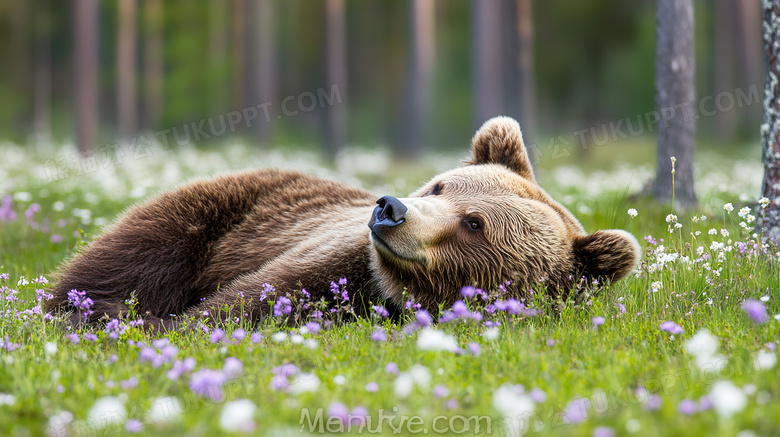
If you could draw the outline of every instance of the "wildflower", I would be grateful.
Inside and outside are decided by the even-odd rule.
[[[490,327],[483,332],[483,336],[486,340],[490,341],[495,340],[497,339],[500,333],[499,329],[495,327]]]
[[[763,350],[760,350],[757,354],[754,360],[754,368],[757,370],[768,370],[772,369],[776,366],[777,362],[777,357],[775,353]]]
[[[708,397],[712,402],[713,408],[719,416],[728,417],[739,411],[743,410],[747,403],[747,398],[745,393],[729,381],[719,381],[714,384]]]
[[[143,423],[136,419],[129,419],[125,424],[125,430],[129,433],[138,433],[142,431],[143,431]]]
[[[346,377],[345,377],[342,375],[335,375],[333,378],[333,383],[337,385],[344,385],[346,382]]]
[[[80,338],[78,334],[76,333],[69,333],[71,334],[67,334],[66,337],[72,344],[76,344],[80,343]]]
[[[89,332],[84,334],[83,333],[82,337],[85,341],[86,340],[94,342],[97,341],[97,336],[93,333]]]
[[[184,411],[183,407],[177,397],[173,396],[168,396],[164,397],[161,397],[154,400],[150,409],[146,416],[151,423],[167,423],[180,418]]]
[[[422,350],[446,351],[455,352],[458,348],[457,342],[454,336],[445,333],[439,330],[431,328],[425,328],[421,332],[417,342],[417,347]]]
[[[474,342],[470,342],[467,347],[467,348],[471,354],[475,356],[479,356],[481,353],[481,347],[478,343]]]
[[[289,298],[283,296],[279,296],[273,307],[273,317],[279,317],[290,314],[292,310],[291,301]]]
[[[319,389],[321,383],[319,379],[316,375],[309,373],[298,373],[297,383],[289,385],[286,391],[293,395],[297,395],[303,393],[309,392],[313,392]]]
[[[654,293],[658,292],[663,287],[663,283],[660,281],[655,281],[651,283],[651,291]]]
[[[758,324],[762,324],[768,322],[768,315],[765,307],[763,303],[757,300],[749,299],[742,303],[742,308],[753,321]]]
[[[535,408],[534,403],[529,396],[525,394],[521,386],[509,384],[503,384],[494,391],[493,396],[493,405],[495,409],[501,413],[503,417],[510,417],[520,419],[527,417],[533,413]]]
[[[593,318],[592,319],[592,323],[594,327],[597,326],[603,325],[605,322],[605,318],[600,316],[598,316]]]
[[[245,330],[241,328],[237,328],[233,333],[231,338],[241,341],[246,338],[246,334],[247,335]]]
[[[373,307],[372,305],[373,312],[378,316],[383,319],[389,317],[389,313],[386,308],[380,305],[374,305]]]
[[[320,323],[314,322],[309,322],[304,325],[305,330],[309,333],[315,334],[319,332],[321,330],[321,326]]]
[[[768,198],[764,197],[762,197],[758,202],[762,209],[764,209],[769,205],[770,201]]]
[[[233,357],[228,357],[225,361],[223,367],[223,372],[227,378],[237,378],[242,374],[243,370],[243,365],[241,361],[237,358]]]
[[[254,430],[255,424],[253,419],[257,408],[253,402],[247,399],[241,399],[228,402],[223,406],[220,418],[220,426],[224,431],[231,432],[242,431],[240,432],[250,433]]]
[[[723,208],[727,213],[731,213],[734,209],[732,203],[727,203],[725,204],[724,204]]]
[[[215,344],[225,339],[225,333],[222,329],[216,328],[212,331],[212,332],[209,338],[211,343]]]
[[[545,401],[547,397],[546,393],[540,389],[538,388],[534,388],[529,392],[529,396],[533,401],[537,403],[541,403]]]
[[[681,334],[684,332],[684,329],[679,325],[672,321],[665,321],[660,325],[660,329],[674,335]]]
[[[709,235],[716,235],[718,231],[714,228],[711,228],[708,232]]]
[[[50,342],[46,342],[44,345],[44,352],[48,355],[53,355],[57,353],[58,347],[56,343]]]
[[[744,219],[750,212],[750,208],[746,206],[745,206],[738,211],[738,215],[739,217]]]
[[[130,379],[120,381],[120,387],[124,390],[129,390],[134,388],[137,387],[138,383],[138,378],[134,377],[128,378]]]
[[[222,386],[226,380],[225,374],[221,371],[205,369],[195,373],[190,377],[189,386],[194,393],[200,396],[208,397],[215,402],[223,399]]]
[[[384,330],[380,328],[378,328],[372,332],[371,336],[371,340],[377,342],[383,342],[387,341],[388,338]]]
[[[272,339],[274,342],[281,343],[287,340],[289,338],[288,337],[287,333],[283,332],[279,331],[281,332],[277,332],[272,335]]]
[[[694,414],[697,410],[697,403],[689,399],[684,399],[686,400],[681,401],[677,408],[679,412],[685,415],[689,415]]]
[[[633,208],[629,208],[627,212],[628,214],[631,218],[635,218],[638,214],[637,210]]]
[[[87,421],[95,426],[96,428],[101,429],[105,427],[109,424],[123,421],[127,417],[127,413],[124,404],[118,397],[107,396],[97,400],[88,413],[87,417]]]
[[[256,344],[262,341],[263,337],[263,335],[262,334],[258,332],[253,332],[250,337],[250,341],[254,344]]]
[[[548,347],[551,347],[555,345],[555,340],[551,339],[548,339],[546,343]]]
[[[649,236],[645,236],[644,239],[647,243],[652,245],[656,245],[658,244],[657,240],[652,237],[653,236],[647,235]]]
[[[580,423],[585,421],[588,416],[588,408],[591,402],[586,398],[579,397],[568,403],[563,415],[564,423]]]
[[[349,423],[349,411],[347,407],[342,403],[338,402],[334,402],[330,404],[327,410],[327,414],[329,419],[333,418],[337,420],[343,424]]]
[[[666,218],[666,222],[669,223],[677,223],[678,219],[678,217],[674,214],[668,214]]]
[[[462,288],[461,287],[460,293],[463,297],[468,299],[474,297],[476,293],[476,288],[472,286],[466,286]]]
[[[387,373],[393,374],[397,375],[399,372],[399,370],[395,362],[391,362],[386,365],[385,369]]]
[[[615,433],[613,429],[608,427],[600,426],[594,429],[593,437],[614,437]]]
[[[377,392],[379,388],[378,384],[375,382],[369,382],[369,383],[365,385],[365,387],[366,391],[371,392]]]

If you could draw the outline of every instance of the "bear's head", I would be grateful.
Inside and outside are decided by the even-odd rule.
[[[589,235],[573,215],[553,199],[537,184],[518,123],[509,117],[497,117],[486,122],[472,139],[472,158],[462,167],[442,173],[406,198],[381,197],[369,223],[372,246],[372,266],[388,299],[396,304],[402,304],[404,289],[428,310],[435,310],[440,302],[449,305],[459,298],[459,290],[467,284],[491,290],[511,280],[513,291],[521,297],[535,284],[544,284],[552,296],[564,294],[578,283],[617,281],[632,272],[641,255],[640,247],[633,235],[621,230],[602,230]]]

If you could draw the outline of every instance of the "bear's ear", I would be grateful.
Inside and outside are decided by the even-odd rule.
[[[534,172],[523,141],[521,129],[518,123],[510,117],[500,116],[491,119],[484,123],[472,139],[472,159],[466,164],[502,164],[526,179],[535,182]]]
[[[625,231],[619,230],[602,230],[590,235],[576,237],[573,243],[574,258],[579,273],[590,280],[594,279],[612,281],[620,280],[630,274],[637,264],[641,256],[641,247],[633,235]]]

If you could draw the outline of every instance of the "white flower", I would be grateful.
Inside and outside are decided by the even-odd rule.
[[[717,414],[723,417],[728,417],[737,412],[743,410],[747,403],[747,397],[745,393],[729,381],[719,381],[713,385],[709,397]]]
[[[730,234],[728,230],[726,229],[721,229],[721,235],[725,238],[729,237]]]
[[[313,392],[317,390],[320,386],[320,381],[315,374],[305,373],[299,373],[296,383],[289,385],[287,392],[291,394],[296,395],[307,392]]]
[[[533,401],[525,394],[523,389],[519,386],[508,384],[503,384],[493,392],[493,406],[503,417],[512,418],[513,420],[528,416],[534,412],[535,406]]]
[[[220,425],[223,430],[230,432],[242,431],[247,432],[251,432],[254,428],[254,416],[257,409],[256,405],[251,401],[247,399],[241,399],[225,403],[220,416]]]
[[[755,221],[755,216],[751,214],[748,214],[746,217],[747,224],[748,223],[753,223],[751,222]]]
[[[707,219],[708,218],[704,215],[703,214],[700,218],[701,221],[706,221]]]
[[[658,292],[663,286],[663,283],[660,281],[655,281],[651,283],[651,291],[654,293]]]
[[[631,218],[635,218],[638,214],[637,210],[633,208],[629,208],[627,212],[628,214]]]
[[[681,228],[682,226],[683,225],[679,223],[675,223],[674,228],[677,229]]]
[[[17,283],[17,286],[25,286],[29,284],[29,281],[24,277],[26,276],[20,276],[20,277]]]
[[[754,368],[757,370],[768,370],[772,369],[776,366],[777,362],[777,356],[772,352],[764,350],[760,350],[757,354],[754,360]]]
[[[52,437],[67,437],[68,435],[66,425],[70,424],[75,419],[72,413],[68,411],[62,411],[50,417],[48,425],[46,429],[46,435]]]
[[[298,334],[294,334],[290,336],[290,341],[294,344],[302,344],[304,340],[304,336]]]
[[[431,380],[431,374],[427,367],[417,364],[410,368],[408,372],[409,372],[412,378],[416,385],[422,388],[426,389],[429,387]]]
[[[123,402],[117,397],[107,396],[97,400],[90,410],[86,418],[88,422],[94,425],[96,429],[101,429],[107,426],[115,427],[119,423],[124,423],[127,413]]]
[[[344,385],[346,382],[346,377],[345,377],[342,375],[335,375],[333,378],[333,383],[337,385]]]
[[[304,341],[304,347],[311,349],[316,349],[318,348],[318,344],[317,340],[310,338],[309,338]]]
[[[0,394],[0,406],[4,405],[8,405],[11,406],[15,404],[16,400],[15,396],[11,394],[1,393]]]
[[[765,296],[760,297],[760,301],[763,302],[768,302],[770,299],[771,298],[767,295],[763,295]]]
[[[403,372],[399,374],[394,383],[394,391],[397,398],[403,399],[408,397],[411,393],[414,387],[414,381],[409,373]]]
[[[639,421],[636,419],[629,419],[626,423],[625,427],[628,432],[633,434],[639,431],[641,426]]]
[[[459,347],[454,336],[445,333],[439,330],[427,327],[421,331],[417,341],[417,347],[422,350],[446,351],[455,352]]]
[[[750,210],[750,208],[746,206],[742,208],[741,208],[738,213],[738,216],[744,219],[749,214]]]
[[[690,339],[686,341],[684,347],[686,352],[696,357],[713,356],[717,352],[719,344],[717,337],[711,335],[707,329],[702,329],[690,338]]]
[[[713,241],[710,246],[710,250],[713,251],[718,251],[724,249],[725,246],[724,243],[716,241]]]
[[[762,197],[758,202],[762,208],[765,208],[769,205],[770,201],[768,198],[764,197]]]
[[[491,341],[497,339],[500,333],[499,329],[496,327],[491,327],[486,329],[483,333],[483,337],[487,340]]]
[[[278,343],[280,343],[285,342],[288,338],[287,333],[283,332],[277,332],[272,335],[272,340]]]
[[[184,411],[183,407],[176,396],[168,396],[155,399],[148,413],[149,420],[153,423],[167,423],[180,418]]]
[[[711,228],[708,232],[709,235],[715,235],[717,234],[717,230],[715,228]]]
[[[48,355],[53,355],[57,353],[58,349],[58,347],[56,343],[52,342],[48,342],[44,344],[44,352]]]
[[[725,205],[724,203],[723,209],[729,213],[733,211],[734,209],[732,203],[726,203]]]
[[[678,221],[678,217],[674,214],[669,214],[668,216],[667,214],[666,221],[668,223],[675,223]]]

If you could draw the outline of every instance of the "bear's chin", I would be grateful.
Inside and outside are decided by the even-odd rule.
[[[426,263],[426,259],[419,255],[410,256],[402,253],[394,248],[384,239],[372,231],[370,233],[370,239],[371,243],[381,258],[389,262],[402,266],[412,264],[424,266]]]

